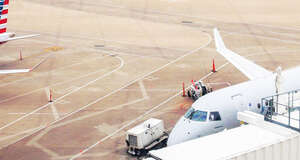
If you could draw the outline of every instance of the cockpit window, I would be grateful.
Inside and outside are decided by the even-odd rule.
[[[192,106],[186,113],[184,117],[191,120],[196,121],[202,121],[202,122],[206,121],[207,117],[207,112],[198,110],[195,110]]]
[[[206,121],[207,117],[207,112],[196,110],[198,111],[195,111],[191,118],[191,120],[200,121]]]
[[[191,108],[185,113],[184,117],[189,119],[189,118],[191,115],[195,110],[193,107],[189,107]]]
[[[221,119],[219,112],[210,112],[209,120],[212,121],[220,121]]]

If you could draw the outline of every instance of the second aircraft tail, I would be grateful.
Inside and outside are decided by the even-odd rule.
[[[8,10],[9,0],[0,0],[0,34],[6,33],[7,20]]]

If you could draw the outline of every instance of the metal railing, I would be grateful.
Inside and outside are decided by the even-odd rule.
[[[278,94],[272,96],[266,97],[261,99],[262,108],[262,112],[265,116],[265,120],[273,122],[287,127],[295,130],[300,131],[300,89],[296,90],[295,90]]]

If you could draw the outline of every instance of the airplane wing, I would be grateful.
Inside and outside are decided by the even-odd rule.
[[[31,69],[14,69],[10,70],[0,70],[0,74],[4,74],[19,73],[25,73],[31,71]]]
[[[7,41],[9,41],[21,39],[33,37],[39,36],[41,34],[31,34],[33,35],[28,35],[16,37],[8,38]]]
[[[51,54],[45,58],[37,64],[30,69],[14,69],[4,70],[0,70],[0,74],[5,74],[20,73],[26,73],[31,71],[35,69],[48,59],[52,54]]]
[[[247,59],[241,56],[226,48],[226,47],[221,37],[217,28],[214,29],[214,34],[215,44],[218,52],[223,56],[238,69],[251,80],[254,79],[261,78],[272,74],[273,73]]]

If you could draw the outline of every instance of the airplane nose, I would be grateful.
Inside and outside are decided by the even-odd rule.
[[[172,130],[170,134],[167,142],[167,146],[175,145],[176,144],[186,141],[190,139],[190,133],[188,125],[189,122],[186,122],[189,120],[187,120],[183,117],[181,117],[179,121],[176,124]]]

